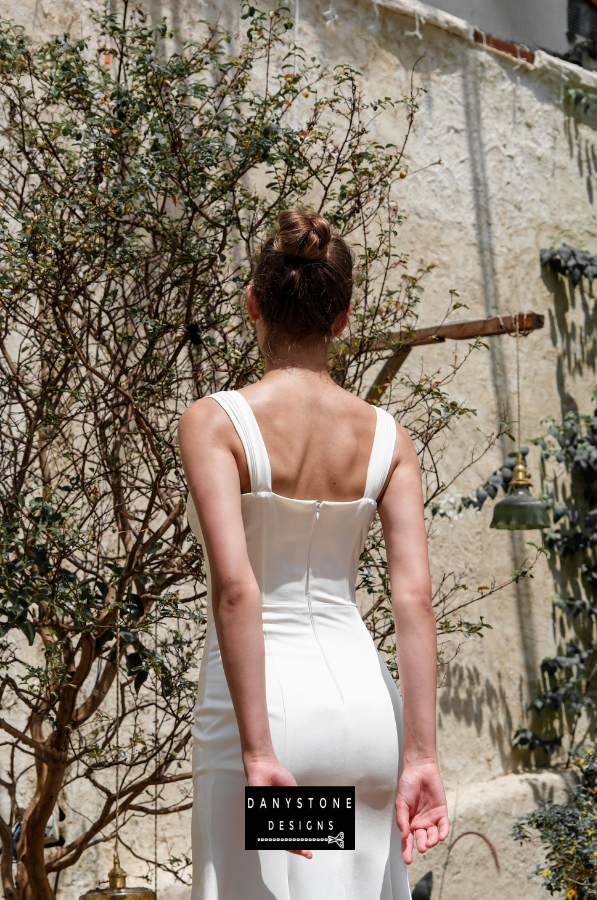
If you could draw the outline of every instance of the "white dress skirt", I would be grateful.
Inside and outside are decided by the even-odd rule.
[[[299,786],[356,786],[356,849],[339,852],[314,849],[312,861],[280,850],[244,850],[244,775],[238,728],[222,664],[209,598],[207,631],[192,732],[194,795],[192,830],[193,866],[192,900],[409,900],[410,894],[394,807],[401,762],[402,720],[400,695],[364,624],[356,606],[355,585],[359,558],[392,460],[396,433],[393,417],[376,407],[377,423],[364,496],[358,501],[340,502],[289,499],[272,493],[270,464],[262,437],[251,407],[240,393],[233,391],[211,395],[229,415],[244,445],[251,481],[251,493],[242,495],[242,513],[250,561],[262,595],[267,704],[274,749],[280,763],[294,775]],[[189,497],[188,518],[193,532],[202,543],[197,513]],[[209,567],[206,580],[210,597]]]

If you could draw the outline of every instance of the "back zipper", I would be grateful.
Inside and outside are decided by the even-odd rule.
[[[306,566],[307,570],[306,575],[306,595],[313,625],[313,622],[311,610],[310,587],[310,557],[313,534],[315,523],[319,518],[319,512],[323,502],[315,501],[315,514],[312,521],[308,544]]]
[[[307,552],[307,557],[306,564],[307,568],[306,575],[306,585],[305,590],[310,620],[313,633],[318,644],[327,668],[339,694],[343,705],[344,703],[342,692],[330,665],[317,633],[312,608],[312,604],[310,592],[310,558],[312,541],[315,524],[319,517],[319,513],[323,502],[315,501],[316,508],[311,527]]]

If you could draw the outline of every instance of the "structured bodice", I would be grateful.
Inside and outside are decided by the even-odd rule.
[[[253,490],[240,498],[249,558],[266,606],[304,605],[306,597],[310,603],[354,604],[358,561],[377,507],[376,499],[386,480],[393,454],[396,433],[394,419],[378,407],[376,428],[364,495],[361,499],[348,502],[301,500],[283,497],[271,491],[271,470],[263,439],[250,406],[240,393],[233,391],[211,395],[228,413],[239,434],[245,450]],[[201,543],[202,539],[198,516],[190,496],[187,511],[190,526]],[[211,593],[208,561],[208,598]]]
[[[321,502],[290,499],[271,493],[245,493],[240,500],[250,562],[261,592],[264,605],[302,605],[308,593],[312,603],[324,602],[339,603],[356,602],[354,591],[359,558],[376,508],[375,501],[365,498],[351,502]],[[198,520],[191,497],[187,511],[190,524],[199,541],[203,541]],[[208,570],[208,596],[211,593]]]

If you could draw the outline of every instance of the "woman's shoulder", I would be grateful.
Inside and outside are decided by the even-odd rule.
[[[225,437],[231,435],[231,424],[228,416],[219,403],[215,402],[209,395],[195,401],[185,409],[179,420],[178,427],[179,436],[184,437],[188,433],[192,432],[196,438],[202,437],[207,440],[213,441],[214,437]]]
[[[414,447],[409,431],[401,424],[397,420],[395,415],[391,412],[383,407],[375,406],[366,401],[347,390],[341,388],[346,408],[347,413],[351,412],[361,417],[369,417],[369,419],[380,410],[390,418],[394,420],[396,431],[396,450],[401,456],[405,450],[408,452]]]

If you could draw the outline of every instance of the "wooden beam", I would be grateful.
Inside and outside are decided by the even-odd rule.
[[[385,391],[391,384],[393,380],[403,363],[411,352],[412,345],[405,347],[400,351],[390,356],[378,373],[374,382],[370,388],[365,399],[370,403],[378,403]]]
[[[447,322],[411,331],[404,331],[390,335],[376,344],[375,349],[395,348],[394,352],[386,361],[377,375],[366,396],[366,400],[372,404],[379,401],[413,348],[417,346],[435,343],[442,343],[446,340],[467,340],[515,333],[517,326],[522,335],[544,327],[545,316],[532,312],[506,316],[499,316],[482,319],[461,320],[456,322]]]
[[[496,336],[506,333],[515,333],[517,320],[520,333],[524,333],[543,328],[545,317],[533,312],[528,312],[510,316],[498,316],[480,319],[466,319],[453,322],[446,322],[410,331],[405,330],[398,333],[391,333],[384,339],[376,344],[376,349],[389,348],[398,344],[411,345],[433,343],[446,339],[457,340],[472,339],[485,336]]]

